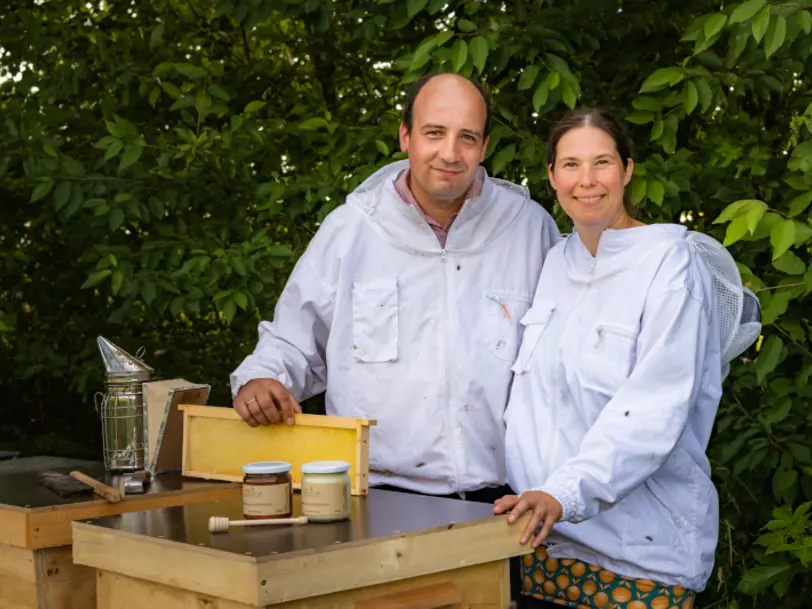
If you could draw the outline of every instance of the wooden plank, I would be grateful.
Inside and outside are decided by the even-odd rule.
[[[367,491],[369,444],[368,440],[369,420],[315,415],[296,415],[296,425],[248,426],[233,409],[219,407],[182,405],[184,420],[183,474],[188,477],[238,482],[243,480],[242,466],[248,462],[278,460],[290,462],[292,466],[291,475],[294,488],[301,488],[301,466],[309,461],[330,460],[343,460],[350,463],[351,491],[353,495],[365,495]],[[365,435],[368,441],[359,443],[358,438]]]
[[[459,590],[462,598],[453,605],[462,609],[508,609],[510,602],[510,596],[504,604],[501,591],[504,569],[502,565],[508,560],[499,561],[458,568],[438,573],[343,592],[276,605],[271,605],[276,609],[325,609],[339,608],[353,609],[364,602],[391,594],[412,593],[417,589],[442,584],[450,584]],[[504,584],[509,588],[509,581]]]
[[[188,547],[178,543],[120,532],[116,533],[76,521],[73,525],[73,559],[75,563],[158,583],[218,598],[222,598],[255,606],[259,604],[257,567],[255,559],[195,546]]]
[[[24,508],[19,508],[15,506],[4,505],[0,505],[0,545],[5,544],[22,548],[29,547],[28,531],[29,527],[28,518],[28,510]]]
[[[369,599],[356,602],[355,609],[436,609],[453,605],[462,601],[462,594],[459,588],[450,582],[434,584],[395,593],[391,593]]]
[[[37,598],[35,560],[34,553],[31,549],[0,545],[0,609],[38,609]]]
[[[99,571],[97,578],[97,586],[98,596],[96,609],[256,609],[256,607],[185,590],[136,579],[109,572]]]
[[[342,428],[355,430],[359,424],[367,427],[376,424],[376,420],[347,417],[339,417],[322,415],[300,414],[294,414],[295,424],[312,427]],[[216,418],[226,420],[235,420],[242,421],[241,417],[232,408],[215,406],[204,406],[184,403],[179,405],[178,409],[193,416],[198,417]]]
[[[356,495],[368,495],[369,471],[369,439],[370,431],[368,426],[359,426],[356,432],[356,460],[357,466],[355,470],[355,479],[354,486],[357,488]]]
[[[528,513],[512,526],[506,525],[506,517],[494,517],[484,521],[450,526],[446,529],[385,538],[373,543],[326,549],[320,551],[260,559],[258,573],[265,585],[260,586],[260,601],[266,605],[317,596],[445,571],[464,566],[492,562],[527,553],[525,548],[518,542],[519,533],[529,517]],[[320,577],[312,577],[313,572],[318,572]]]
[[[72,558],[72,551],[70,546],[55,547],[35,551],[35,560],[38,602],[41,609],[82,609],[96,607],[96,583],[95,570],[89,567],[74,564]]]
[[[501,583],[500,590],[500,594],[499,607],[506,608],[511,607],[511,587],[510,560],[506,559],[500,562],[498,568],[500,569],[501,573],[499,577]]]
[[[31,510],[28,527],[29,533],[28,544],[32,549],[71,545],[71,523],[74,521],[175,506],[226,500],[241,496],[241,484],[231,484],[187,483],[182,490],[177,490],[129,497],[116,504],[111,504],[104,501],[95,501],[57,506],[53,508],[42,508]]]
[[[505,572],[504,561],[454,569],[441,573],[339,593],[269,606],[275,609],[352,609],[369,600],[392,594],[401,594],[439,584],[450,584],[460,591],[461,597],[455,606],[468,609],[506,609],[509,605],[510,598],[504,599],[501,589],[510,583],[501,581]],[[192,591],[109,572],[98,572],[98,609],[192,609],[256,609],[256,605],[240,603]]]
[[[202,405],[207,402],[210,391],[210,385],[190,383],[184,379],[170,379],[143,383],[145,427],[147,441],[145,462],[147,470],[154,474],[170,471],[181,471],[182,465],[183,413],[178,410],[177,405],[181,403]]]
[[[109,529],[78,522],[73,525],[74,561],[81,564],[236,602],[259,605],[287,602],[377,585],[504,559],[526,553],[527,549],[518,543],[518,534],[526,523],[527,515],[513,526],[507,526],[505,517],[496,517],[404,535],[393,535],[355,544],[340,544],[314,550],[256,558]]]

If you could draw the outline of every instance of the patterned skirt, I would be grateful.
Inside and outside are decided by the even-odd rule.
[[[545,548],[541,545],[534,553],[523,556],[522,565],[523,593],[544,601],[577,609],[693,609],[695,592],[676,586],[670,586],[645,579],[635,579],[616,574],[597,566],[570,559],[557,559],[549,557]]]

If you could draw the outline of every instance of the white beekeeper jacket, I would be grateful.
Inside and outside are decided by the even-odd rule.
[[[558,499],[565,511],[550,537],[548,551],[551,557],[582,560],[632,578],[645,578],[701,592],[711,574],[718,534],[718,500],[705,454],[721,395],[722,347],[711,273],[688,239],[685,226],[655,225],[606,231],[593,258],[575,233],[562,240],[548,255],[532,307],[522,319],[526,331],[513,369],[516,373],[506,414],[508,481],[516,492],[541,489]]]
[[[449,232],[444,250],[422,214],[398,196],[393,182],[409,163],[403,160],[380,169],[349,196],[345,204],[329,214],[296,265],[278,301],[273,321],[260,323],[258,345],[230,377],[233,394],[253,378],[274,378],[283,383],[298,401],[325,391],[327,415],[377,419],[370,438],[370,485],[387,484],[430,494],[456,493],[505,484],[503,416],[521,331],[520,320],[530,305],[546,253],[560,237],[551,216],[519,186],[486,177],[480,196],[466,201]]]

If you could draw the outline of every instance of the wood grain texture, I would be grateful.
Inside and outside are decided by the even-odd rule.
[[[35,560],[38,606],[42,609],[82,609],[95,607],[96,601],[96,592],[95,569],[73,563],[71,546],[62,547],[35,550]]]
[[[435,604],[426,606],[426,600],[419,597],[427,588],[452,586],[459,592],[460,598],[448,606],[463,609],[506,609],[509,605],[510,597],[505,598],[502,590],[509,587],[509,582],[502,580],[507,572],[506,561],[495,562],[456,569],[446,572],[348,591],[289,602],[264,606],[268,608],[285,609],[377,609],[382,601],[394,599],[399,603],[412,597],[423,605],[396,604],[382,605],[394,608],[444,606]],[[98,597],[98,609],[220,609],[255,609],[263,606],[232,601],[196,591],[187,590],[100,570],[97,581]],[[442,600],[453,600],[448,594]]]
[[[34,551],[29,549],[7,546],[0,546],[0,609],[37,609],[36,569]]]

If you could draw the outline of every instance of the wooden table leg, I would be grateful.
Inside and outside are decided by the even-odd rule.
[[[96,602],[94,573],[92,568],[73,564],[71,546],[64,546],[35,550],[10,546],[0,546],[0,609],[82,609],[94,607]]]

